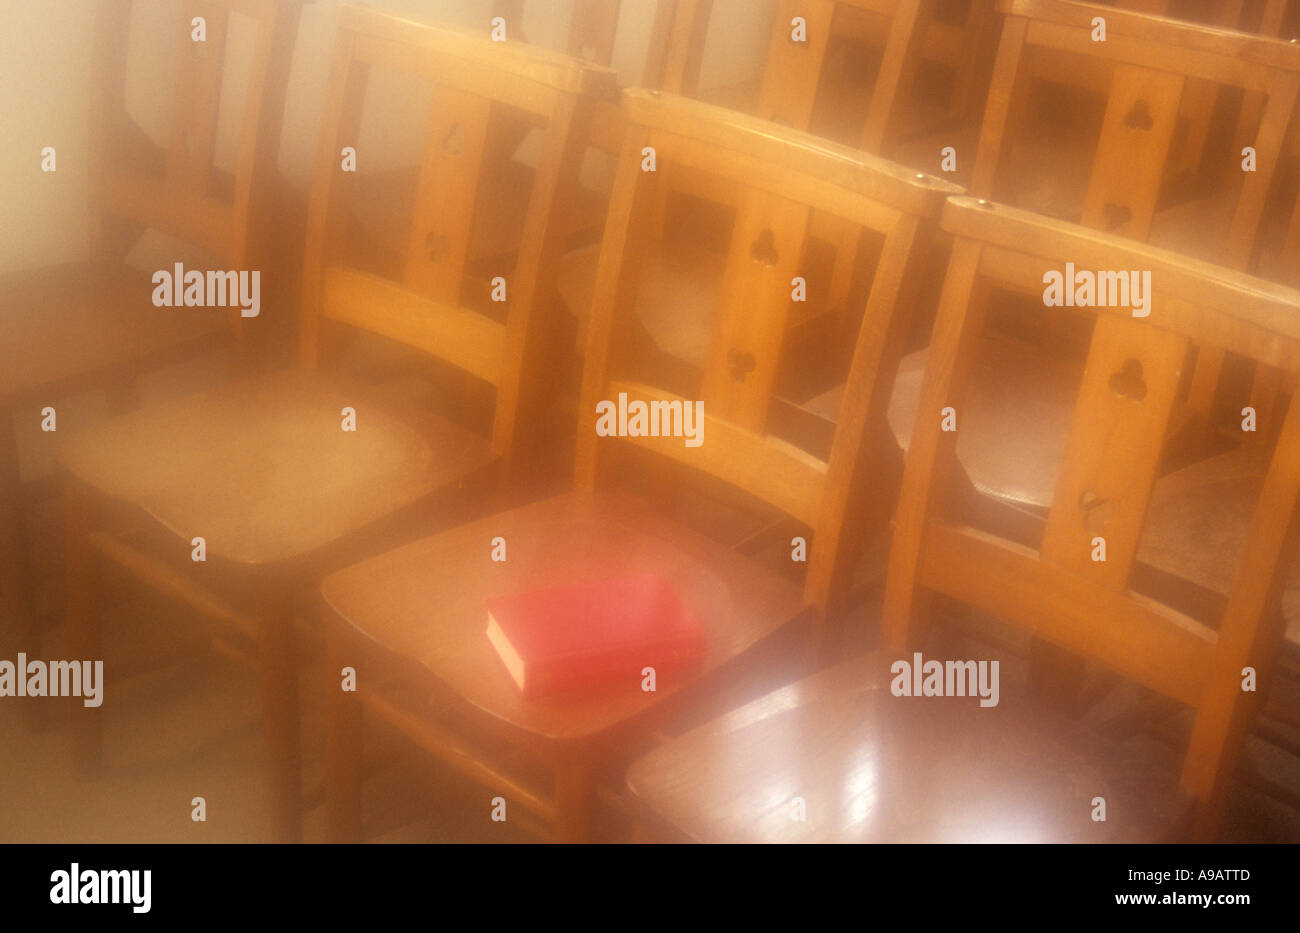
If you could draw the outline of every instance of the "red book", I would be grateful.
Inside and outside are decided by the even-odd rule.
[[[573,584],[489,599],[487,635],[521,692],[530,696],[620,681],[640,685],[643,667],[654,667],[657,677],[689,667],[702,659],[707,645],[699,622],[660,576],[642,575]]]

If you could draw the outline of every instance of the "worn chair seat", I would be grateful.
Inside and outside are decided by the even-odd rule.
[[[283,371],[155,405],[98,425],[64,443],[60,459],[74,477],[106,497],[138,508],[188,543],[193,536],[205,537],[208,556],[246,565],[274,564],[301,558],[411,504],[491,461],[490,446],[479,436],[430,414],[408,424],[365,400],[365,396],[310,372]],[[342,408],[356,409],[356,432],[342,431]]]
[[[522,696],[485,635],[487,618],[484,601],[493,596],[633,573],[656,572],[666,578],[704,626],[709,647],[702,672],[714,670],[795,619],[803,608],[799,586],[670,521],[636,500],[577,492],[537,502],[426,538],[329,576],[321,587],[325,602],[339,618],[372,642],[425,668],[435,692],[453,698],[493,725],[546,741],[594,739],[633,719],[673,694],[682,683],[660,677],[655,693],[642,692],[640,668],[630,671],[626,683],[593,693],[533,699]],[[508,559],[498,563],[488,558],[495,537],[505,538]]]
[[[689,246],[656,243],[648,251],[641,268],[640,286],[637,293],[637,318],[662,352],[698,368],[704,365],[709,349],[714,316],[720,298],[724,257]],[[600,244],[593,244],[569,252],[561,259],[557,271],[558,288],[562,299],[579,321],[578,346],[585,349],[587,328],[599,261]]]
[[[1052,360],[1009,338],[991,337],[983,339],[967,398],[958,415],[957,456],[977,491],[1010,502],[1044,510],[1050,506],[1065,448],[1079,374],[1064,363]],[[904,451],[909,446],[928,352],[925,348],[901,360],[888,413],[891,430]],[[803,405],[822,419],[834,423],[842,400],[843,386],[837,386]]]
[[[1267,464],[1250,447],[1244,447],[1191,465],[1159,479],[1153,490],[1137,558],[1143,563],[1179,579],[1189,581],[1212,593],[1226,597],[1234,584]],[[1286,622],[1285,643],[1292,652],[1300,652],[1300,574],[1293,568],[1282,597],[1282,609]]]
[[[1178,788],[1177,776],[1135,751],[1121,752],[1046,714],[1025,709],[1002,697],[997,707],[981,708],[976,698],[896,697],[890,691],[889,656],[874,654],[838,665],[774,692],[666,743],[633,764],[626,779],[630,790],[662,826],[698,842],[996,842],[1115,842],[1165,839],[1176,836],[1190,813],[1191,798]],[[1106,798],[1106,821],[1092,820],[1096,797]]]
[[[38,389],[54,391],[77,387],[130,367],[135,372],[143,363],[160,361],[169,354],[218,347],[233,336],[227,310],[208,308],[162,308],[153,306],[151,272],[121,265],[77,263],[20,272],[0,279],[0,401],[21,399]]]

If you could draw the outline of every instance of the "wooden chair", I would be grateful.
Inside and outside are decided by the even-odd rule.
[[[1006,0],[1003,32],[972,182],[972,192],[1137,240],[1147,240],[1244,270],[1250,266],[1259,222],[1297,90],[1300,48],[1273,40],[1087,4],[1040,0]],[[962,463],[978,489],[997,500],[1039,516],[1050,506],[1054,490],[1050,483],[1064,449],[1059,406],[1070,399],[1080,371],[1076,358],[1023,353],[1023,341],[1007,347],[990,346],[974,383],[971,414],[962,441]],[[1162,189],[1169,181],[1165,169],[1184,83],[1192,77],[1263,93],[1267,101],[1255,137],[1259,170],[1242,174],[1238,153],[1221,175],[1233,184],[1212,198],[1190,200],[1157,214]],[[1113,64],[1105,113],[1092,153],[1085,147],[1073,165],[1052,145],[1019,148],[1038,159],[1046,181],[1041,187],[1025,180],[1034,175],[1024,158],[1004,159],[1004,145],[1022,97],[1021,64],[1025,50],[1033,46]],[[891,422],[904,444],[926,357],[922,353],[905,359],[891,412]],[[1189,399],[1190,410],[1206,418],[1218,379],[1217,350],[1205,348],[1198,359]],[[1037,398],[1031,428],[1016,414],[1014,425],[1005,422],[999,398],[1026,391]],[[1092,16],[1106,17],[1107,42],[1091,41]],[[1013,370],[1016,359],[1025,362],[1026,372]],[[1006,447],[1014,437],[1014,455]]]
[[[620,0],[574,0],[570,13],[563,51],[572,57],[607,67],[610,67],[621,5]],[[504,17],[508,25],[517,27],[522,23],[526,4],[525,0],[493,0],[492,17]]]
[[[0,592],[18,626],[12,634],[19,645],[33,652],[41,639],[31,594],[13,417],[26,406],[50,404],[69,393],[106,386],[114,405],[130,404],[134,378],[150,368],[223,345],[240,319],[238,310],[228,318],[208,312],[153,307],[151,272],[126,265],[127,253],[148,227],[178,237],[232,269],[265,268],[273,285],[277,268],[269,239],[268,210],[276,198],[276,159],[286,80],[297,31],[299,3],[266,0],[185,2],[170,26],[167,45],[153,52],[175,60],[173,118],[166,147],[157,148],[126,113],[125,96],[131,2],[102,0],[97,9],[92,89],[90,258],[86,261],[16,273],[0,278],[0,549]],[[212,164],[225,62],[225,40],[232,13],[253,22],[254,46],[238,130],[239,147],[232,173]],[[192,17],[205,17],[206,42],[192,41]],[[64,430],[74,426],[62,417]]]
[[[402,532],[392,516],[421,502],[446,518],[476,507],[474,480],[518,451],[544,380],[548,328],[545,292],[559,244],[556,229],[578,169],[574,154],[592,98],[616,93],[612,72],[535,49],[506,47],[347,5],[341,7],[311,201],[303,282],[302,365],[112,420],[69,441],[61,459],[69,475],[69,615],[84,657],[101,657],[96,561],[104,557],[132,576],[183,603],[220,627],[214,644],[261,671],[266,735],[273,765],[273,795],[279,838],[299,838],[300,800],[293,614],[295,593],[330,568],[354,560]],[[402,264],[390,277],[360,266],[341,238],[350,173],[340,171],[341,142],[354,138],[371,74],[385,67],[417,77],[434,91],[423,164]],[[495,317],[486,298],[493,285],[466,278],[465,260],[476,199],[501,195],[476,190],[493,109],[504,106],[526,109],[547,121],[545,150],[529,198],[515,207],[525,232],[523,252],[508,279],[508,297]],[[318,369],[324,327],[373,333],[403,345],[475,378],[496,391],[486,436],[372,386],[354,384]],[[101,711],[76,709],[82,766],[93,770],[100,757]],[[101,502],[143,518],[143,531],[133,538],[103,530],[95,514]],[[206,562],[190,564],[196,536],[204,538]]]
[[[1213,520],[1202,497],[1187,498],[1185,477],[1159,477],[1161,453],[1189,343],[1205,343],[1294,372],[1300,367],[1300,292],[1160,250],[968,197],[949,199],[941,226],[955,237],[897,512],[884,601],[882,650],[835,667],[769,695],[658,748],[630,767],[629,787],[657,821],[697,840],[976,841],[1117,841],[1163,838],[1189,827],[1197,838],[1210,838],[1257,695],[1243,690],[1244,668],[1254,669],[1261,693],[1269,689],[1280,633],[1278,597],[1295,552],[1300,470],[1300,409],[1293,405],[1249,505],[1239,552],[1223,554],[1214,537],[1173,537],[1190,522],[1203,534]],[[1094,310],[1096,324],[1068,435],[1067,452],[1042,540],[1030,548],[970,523],[956,493],[956,448],[986,307],[976,296],[985,281],[1040,290],[1044,273],[1069,261],[1088,269],[1149,270],[1152,284],[1149,318],[1133,319],[1127,306]],[[1103,743],[1041,710],[1027,709],[1003,687],[998,703],[987,708],[970,696],[899,696],[897,658],[952,659],[935,650],[927,625],[937,597],[963,604],[1085,656],[1196,711],[1181,778],[1163,778],[1133,752]],[[1219,610],[1197,619],[1169,585],[1153,588],[1147,572],[1153,564],[1168,564],[1170,549],[1196,552],[1204,564],[1236,567]],[[943,409],[956,409],[957,432],[942,430]],[[790,817],[796,796],[807,819]],[[1093,560],[1102,539],[1106,560]]]
[[[387,719],[436,759],[507,798],[512,820],[573,840],[589,835],[597,783],[627,747],[664,723],[672,708],[775,633],[812,614],[814,637],[844,580],[842,559],[870,504],[849,502],[856,472],[873,469],[891,357],[896,359],[927,220],[951,185],[752,118],[659,92],[631,90],[624,93],[626,137],[605,232],[584,370],[574,491],[438,534],[330,576],[321,588],[325,603],[336,618],[329,664],[355,666],[359,679],[356,694],[331,689],[327,789],[335,836],[360,837],[360,707]],[[484,599],[497,594],[633,572],[661,573],[707,625],[708,655],[696,678],[658,683],[656,692],[642,692],[640,677],[595,695],[525,699],[485,638]],[[643,366],[628,339],[654,229],[651,218],[664,166],[688,165],[749,189],[725,254],[716,256],[718,276],[709,361],[698,389],[703,406],[702,444],[692,448],[680,437],[596,437],[597,402],[621,398],[683,406],[691,401],[642,380]],[[792,290],[812,209],[837,213],[883,236],[883,247],[857,343],[848,396],[829,459],[820,459],[768,433],[768,410],[781,361]],[[730,550],[608,480],[637,453],[662,469],[684,466],[789,516],[811,532],[807,574],[801,588],[784,573]],[[528,782],[491,750],[500,743],[544,769],[540,781]],[[655,150],[658,170],[642,171],[647,147]],[[506,560],[492,560],[493,539],[502,539]],[[402,692],[381,688],[387,676],[406,686]],[[825,280],[809,279],[808,289],[825,288]]]
[[[660,0],[648,50],[645,86],[698,98],[800,130],[809,130],[871,153],[893,156],[898,143],[947,121],[961,120],[973,101],[982,101],[981,56],[962,52],[987,47],[992,61],[992,4],[974,0],[959,18],[940,19],[933,5],[872,0],[792,0],[778,4],[759,86],[701,90],[698,79],[713,8],[712,0]],[[858,245],[853,228],[820,213],[813,218],[813,237],[828,244],[833,263],[831,287],[822,295],[795,308],[789,324],[807,330],[811,321],[835,322],[830,343],[857,323],[841,321],[850,297]],[[665,372],[695,373],[704,365],[709,334],[708,322],[682,313],[642,320],[648,353],[661,356]],[[689,210],[700,202],[738,206],[743,195],[736,189],[723,198],[718,179],[682,167],[662,187],[655,222],[662,228],[670,211],[669,196],[688,195],[684,214],[704,228],[709,224]],[[905,117],[918,109],[911,105],[912,80],[919,64],[935,60],[956,72],[950,108],[928,108],[924,121]],[[881,49],[882,61],[864,108],[862,86],[841,81],[832,63],[831,44],[845,41]],[[579,248],[566,258],[560,282],[570,308],[586,308],[595,283],[598,244]],[[669,261],[654,264],[648,275],[665,277],[664,290],[688,288],[690,272]],[[807,22],[807,42],[791,42],[792,19],[799,15]],[[938,162],[927,159],[926,171],[938,173]]]
[[[881,0],[780,0],[774,23],[758,104],[758,115],[800,128],[809,128],[872,153],[897,158],[900,144],[940,129],[975,122],[982,106],[992,55],[995,20],[992,2],[975,0],[941,3]],[[837,41],[880,50],[880,62],[866,101],[850,98],[861,91],[832,70],[832,45]],[[913,86],[920,66],[934,64],[952,73],[947,102],[916,97]],[[807,22],[808,43],[791,42],[792,19],[799,16]],[[930,173],[940,171],[937,150],[934,159],[917,166]]]

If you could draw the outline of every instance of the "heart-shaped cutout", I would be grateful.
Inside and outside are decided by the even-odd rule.
[[[1128,359],[1110,378],[1108,383],[1111,390],[1118,396],[1137,402],[1143,401],[1147,393],[1147,387],[1143,377],[1143,369],[1141,363],[1135,359]]]

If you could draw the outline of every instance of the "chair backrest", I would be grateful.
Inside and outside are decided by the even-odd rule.
[[[701,64],[713,0],[657,0],[655,15],[648,44],[645,71],[641,85],[679,95],[696,96]]]
[[[799,129],[809,129],[832,35],[846,36],[882,46],[881,60],[871,91],[869,107],[859,137],[851,141],[864,151],[880,155],[890,142],[919,63],[924,60],[940,62],[954,71],[953,110],[956,116],[969,106],[986,70],[979,51],[993,24],[991,0],[970,0],[955,21],[938,17],[939,4],[908,0],[781,0],[772,30],[758,108],[759,116]],[[793,42],[794,18],[803,19],[807,38]]]
[[[498,43],[383,14],[358,6],[341,6],[317,164],[309,207],[300,352],[305,365],[317,364],[322,318],[389,337],[437,358],[495,387],[492,445],[500,455],[514,443],[523,386],[539,376],[546,286],[563,243],[564,215],[576,185],[584,132],[593,101],[618,95],[613,72],[523,43]],[[407,237],[396,270],[361,270],[343,244],[349,181],[358,176],[342,170],[341,152],[357,142],[370,73],[390,69],[425,83],[432,93]],[[542,153],[526,197],[517,198],[522,242],[511,270],[508,259],[481,281],[471,281],[467,261],[478,207],[513,195],[494,188],[486,173],[492,128],[503,115],[520,116],[543,127]],[[496,318],[483,311],[504,308]]]
[[[999,172],[1017,101],[1022,101],[1028,69],[1022,67],[1027,49],[1046,49],[1071,69],[1076,61],[1103,62],[1109,75],[1106,106],[1080,214],[1060,218],[1138,240],[1148,239],[1176,127],[1180,102],[1189,79],[1197,79],[1264,95],[1265,103],[1258,126],[1252,128],[1257,170],[1241,172],[1241,153],[1234,154],[1219,178],[1240,177],[1232,218],[1212,259],[1245,270],[1250,263],[1262,212],[1300,83],[1300,48],[1280,41],[1094,4],[1056,0],[999,0],[1005,18],[977,152],[971,191],[980,196],[1014,203],[1018,179]]]
[[[611,62],[615,37],[621,4],[620,0],[573,0],[563,51],[573,57],[608,67]],[[518,29],[523,20],[527,0],[493,0],[491,16],[505,19],[508,28]]]
[[[846,509],[855,471],[883,451],[884,411],[897,364],[926,229],[945,195],[960,190],[945,182],[771,123],[659,91],[630,90],[624,93],[625,119],[629,126],[615,180],[595,284],[579,414],[577,470],[578,486],[594,486],[600,457],[618,442],[597,434],[600,417],[621,399],[654,405],[667,422],[699,411],[699,444],[686,444],[681,432],[629,433],[625,441],[710,475],[765,502],[812,529],[806,592],[809,603],[824,608],[847,520]],[[697,401],[637,380],[633,328],[639,278],[655,229],[652,218],[664,171],[682,166],[720,180],[717,191],[743,193],[718,270],[720,283]],[[795,294],[795,277],[804,275],[809,296],[829,286],[802,265],[810,212],[831,214],[883,238],[829,458],[824,460],[769,433],[768,420]]]
[[[101,148],[92,179],[92,197],[98,249],[122,243],[110,234],[114,221],[161,230],[205,249],[237,267],[246,265],[252,251],[266,246],[267,229],[288,73],[297,31],[301,0],[182,0],[168,32],[168,44],[156,53],[173,58],[171,119],[165,151],[156,149],[127,115],[125,99],[131,0],[101,0],[98,12],[95,80],[94,137]],[[231,178],[215,168],[213,162],[227,57],[227,37],[234,14],[251,19],[253,42],[246,89],[238,121],[237,151]]]
[[[934,592],[971,605],[1196,709],[1196,721],[1181,780],[1213,814],[1240,743],[1255,693],[1243,692],[1243,668],[1254,667],[1264,691],[1280,637],[1279,589],[1294,556],[1300,473],[1300,405],[1290,405],[1251,522],[1226,608],[1218,619],[1195,619],[1131,588],[1150,495],[1159,476],[1162,447],[1189,344],[1215,347],[1295,374],[1300,368],[1300,292],[1247,275],[993,203],[962,196],[948,201],[941,224],[954,238],[899,499],[884,602],[885,641],[896,651],[915,645],[923,636],[928,596]],[[953,497],[956,440],[962,428],[962,401],[982,327],[983,302],[971,300],[976,289],[990,283],[1049,295],[1054,272],[1075,277],[1085,269],[1111,306],[1091,309],[1095,327],[1053,501],[1037,551],[970,526]],[[957,430],[945,431],[941,422],[948,408]],[[1146,279],[1132,283],[1130,269]],[[1132,315],[1140,304],[1149,316]]]

